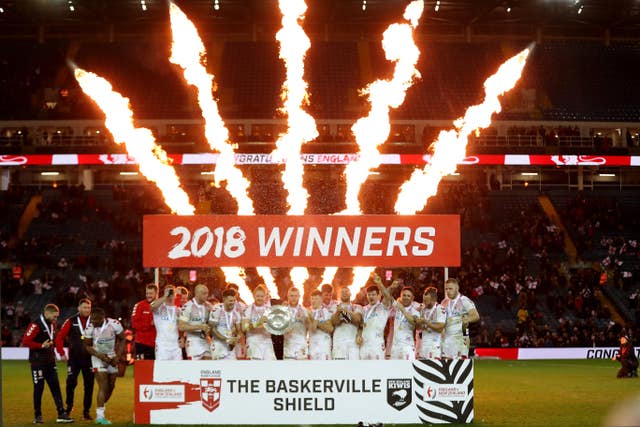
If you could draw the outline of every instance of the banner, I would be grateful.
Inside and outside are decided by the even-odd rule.
[[[473,360],[457,360],[391,361],[357,360],[353,361],[135,361],[135,410],[134,423],[139,424],[298,424],[330,424],[385,423],[404,424],[427,423],[469,423],[473,421]]]
[[[600,166],[633,167],[640,166],[640,156],[616,155],[561,155],[539,154],[474,154],[466,157],[457,164],[462,165],[566,166]],[[137,165],[136,159],[126,154],[18,154],[0,155],[0,166],[47,165]],[[351,163],[359,159],[359,153],[304,153],[300,155],[303,164],[316,165],[326,164],[333,165],[342,165]],[[174,165],[213,165],[217,163],[220,154],[214,153],[176,153],[167,155]],[[431,162],[431,154],[380,154],[381,164],[390,165],[414,165],[423,166]],[[282,159],[274,158],[271,154],[255,153],[235,153],[234,158],[235,165],[268,165],[285,163]]]
[[[221,266],[318,267],[331,266],[342,267],[365,266],[391,267],[426,266],[460,266],[460,221],[458,215],[417,215],[413,216],[383,215],[340,216],[314,215],[294,216],[270,215],[249,216],[217,215],[178,216],[173,215],[153,215],[143,217],[143,266],[148,267],[204,267]]]
[[[557,348],[475,348],[475,355],[484,358],[495,358],[503,360],[538,360],[581,359],[610,359],[617,355],[619,351],[619,347],[561,347]],[[635,347],[636,356],[640,357],[640,347]]]

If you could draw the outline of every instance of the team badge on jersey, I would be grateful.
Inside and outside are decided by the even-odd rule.
[[[401,379],[387,379],[387,403],[396,410],[400,411],[410,405],[412,400],[412,378],[405,378]]]

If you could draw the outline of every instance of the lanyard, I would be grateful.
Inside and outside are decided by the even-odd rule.
[[[167,317],[168,317],[170,322],[173,323],[175,319],[175,306],[171,306],[165,305],[165,308],[167,312]]]
[[[43,315],[40,315],[40,318],[44,326],[45,330],[50,338],[50,340],[53,340],[54,338],[54,332],[53,325],[51,325],[51,328],[50,328]]]
[[[203,322],[205,322],[206,321],[205,316],[205,309],[204,304],[202,305],[200,305],[197,303],[195,298],[194,297],[192,301],[198,312]]]
[[[450,298],[447,307],[447,313],[448,317],[453,317],[453,308],[459,301],[462,295],[459,292],[458,295],[453,301]]]
[[[77,325],[81,333],[81,337],[82,335],[84,338],[85,332],[85,327],[82,326],[81,316],[78,316],[78,321]],[[87,319],[87,325],[85,326],[89,327],[91,324],[90,325],[90,320],[88,317]]]
[[[228,313],[223,306],[221,311],[224,313],[226,322],[227,329],[230,331],[232,329],[234,313],[234,311],[233,309]]]
[[[325,320],[324,311],[324,307],[320,307],[320,308],[313,310],[314,318],[316,320],[324,321]]]
[[[365,313],[365,319],[364,317],[365,324],[371,316],[375,311],[380,304],[380,302],[377,302],[375,305],[371,306],[369,310]]]
[[[433,306],[428,312],[429,313],[424,316],[427,321],[428,322],[432,320],[433,314],[437,307],[438,306],[435,302]],[[427,313],[427,310],[425,307],[425,313]]]

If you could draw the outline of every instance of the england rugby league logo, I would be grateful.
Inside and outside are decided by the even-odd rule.
[[[218,408],[220,404],[221,386],[222,381],[219,376],[217,377],[201,377],[200,382],[200,391],[201,401],[204,408],[211,412]]]

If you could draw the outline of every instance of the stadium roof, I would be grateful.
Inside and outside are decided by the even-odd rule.
[[[530,33],[532,28],[561,28],[564,35],[580,37],[601,36],[605,29],[618,37],[640,39],[640,0],[430,0],[425,1],[425,22],[434,34],[444,34],[448,29],[469,26],[487,33],[510,35],[525,32]],[[0,37],[17,37],[44,30],[49,34],[66,33],[81,34],[111,25],[130,30],[138,28],[141,33],[146,32],[145,24],[163,24],[167,18],[167,0],[0,0]],[[307,22],[311,25],[359,24],[363,25],[386,24],[399,16],[407,0],[307,0],[309,7]],[[222,25],[222,30],[227,32],[230,25],[265,24],[277,24],[279,16],[276,0],[177,0],[178,4],[203,24]],[[361,31],[363,27],[355,25],[354,32]]]

